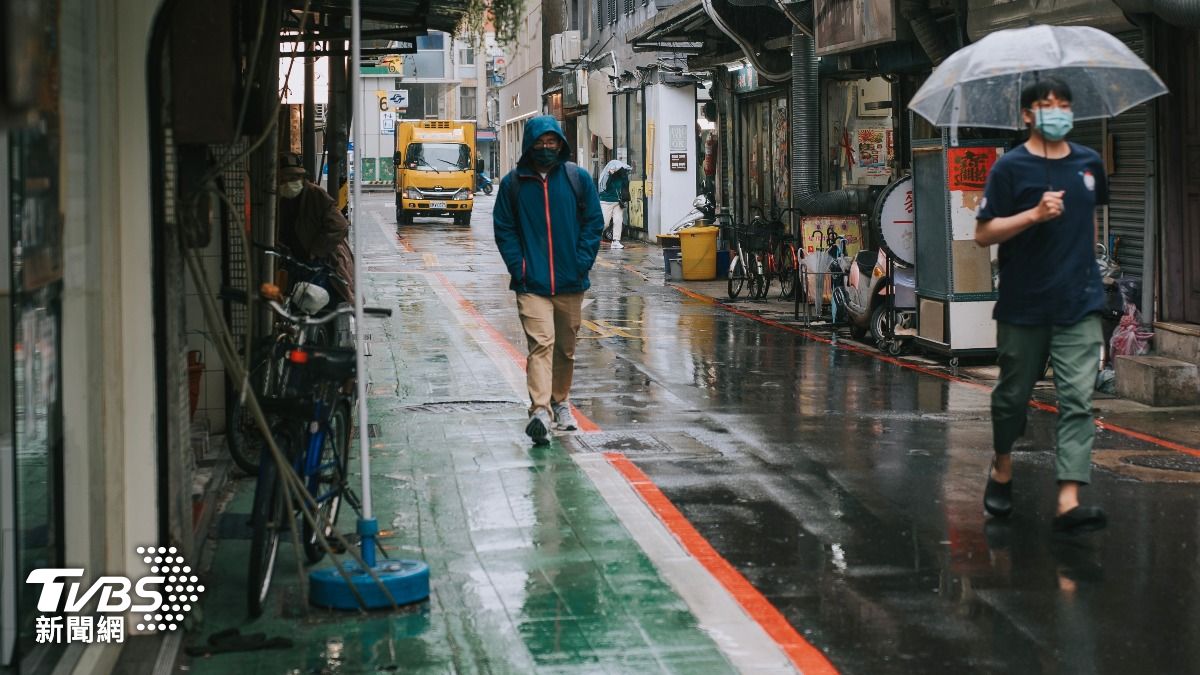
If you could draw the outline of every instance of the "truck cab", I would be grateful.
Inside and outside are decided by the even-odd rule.
[[[452,217],[457,225],[469,224],[472,210],[475,181],[475,123],[467,121],[439,120],[402,120],[397,122],[394,162],[395,167],[396,213],[397,225],[411,225],[415,216]]]

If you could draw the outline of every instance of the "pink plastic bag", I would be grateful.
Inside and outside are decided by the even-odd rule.
[[[1125,355],[1142,355],[1148,353],[1150,342],[1154,335],[1153,331],[1140,329],[1140,313],[1134,305],[1127,303],[1125,313],[1122,317],[1110,340],[1110,347],[1112,356]]]

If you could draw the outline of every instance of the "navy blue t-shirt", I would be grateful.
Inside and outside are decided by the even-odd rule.
[[[1071,325],[1104,308],[1103,288],[1095,259],[1094,238],[1095,207],[1108,203],[1108,186],[1102,159],[1095,150],[1070,142],[1070,154],[1064,158],[1047,160],[1030,153],[1023,144],[1001,156],[990,170],[977,220],[1011,216],[1037,206],[1048,186],[1065,191],[1063,215],[1056,219],[1034,225],[999,246],[999,298],[992,315],[997,321],[1022,325]]]

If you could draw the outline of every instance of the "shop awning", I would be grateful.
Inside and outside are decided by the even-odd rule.
[[[701,0],[682,0],[656,14],[628,33],[626,39],[635,52],[642,51],[700,51],[705,44],[699,39],[705,35],[705,27],[712,24],[706,14]]]
[[[400,38],[404,36],[424,35],[426,30],[437,30],[454,33],[467,9],[468,0],[360,0],[361,15],[364,20],[363,33],[364,44],[371,39]],[[315,13],[333,16],[350,16],[350,0],[310,0],[309,10]],[[293,0],[289,4],[293,9],[301,10],[305,3]],[[390,28],[395,36],[385,33]]]

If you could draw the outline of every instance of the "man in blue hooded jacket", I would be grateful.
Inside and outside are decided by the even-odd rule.
[[[510,288],[516,292],[517,307],[528,344],[527,385],[531,402],[526,432],[536,444],[547,444],[552,422],[565,431],[577,428],[568,398],[572,381],[576,338],[580,326],[583,295],[590,285],[588,275],[598,253],[604,220],[592,179],[569,161],[572,152],[556,118],[544,115],[529,119],[524,126],[522,155],[515,168],[502,179],[493,211],[495,240],[511,277]],[[569,180],[566,170],[580,171],[577,181]]]

